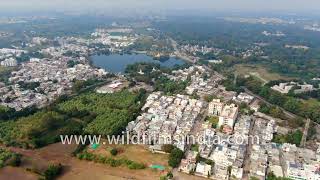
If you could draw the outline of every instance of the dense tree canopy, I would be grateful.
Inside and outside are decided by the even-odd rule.
[[[124,91],[112,94],[85,93],[60,103],[31,115],[14,120],[7,121],[0,123],[0,141],[9,145],[17,145],[25,147],[40,147],[55,142],[59,140],[59,135],[76,134],[80,134],[84,133],[105,135],[118,134],[126,127],[127,123],[135,118],[143,102],[144,95],[139,94],[144,92],[134,94],[127,91]]]
[[[170,153],[168,163],[171,167],[176,168],[174,167],[178,167],[178,164],[179,166],[181,160],[184,156],[184,152],[178,148],[174,148]]]

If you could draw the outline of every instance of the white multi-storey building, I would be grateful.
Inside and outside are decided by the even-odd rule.
[[[233,128],[234,124],[238,114],[238,107],[234,104],[230,104],[232,105],[228,105],[224,106],[224,107],[219,117],[218,127],[225,126],[230,126],[228,127]]]
[[[1,61],[0,65],[3,66],[8,67],[17,66],[17,61],[13,58],[9,58],[7,59],[3,60],[5,61]]]

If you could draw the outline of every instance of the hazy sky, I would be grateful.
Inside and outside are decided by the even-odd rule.
[[[222,11],[233,10],[256,11],[269,11],[271,10],[282,11],[282,10],[299,12],[300,11],[307,11],[315,13],[320,10],[320,0],[0,0],[0,10],[11,11],[13,12],[25,10],[29,11],[34,10],[68,11],[70,10],[79,11],[77,10],[86,11],[99,10],[122,9],[138,11],[143,9],[146,10],[174,10],[178,9],[182,10],[195,9],[217,10]]]

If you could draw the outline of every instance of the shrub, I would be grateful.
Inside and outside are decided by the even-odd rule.
[[[60,164],[56,165],[50,165],[46,171],[44,173],[45,180],[52,180],[56,178],[56,177],[62,173],[62,165]]]
[[[114,156],[116,156],[118,154],[118,150],[116,148],[112,148],[110,151],[110,154]]]
[[[167,173],[167,177],[171,179],[173,178],[173,173],[171,171]]]
[[[21,161],[21,155],[19,154],[14,153],[7,150],[3,149],[0,148],[0,168],[6,166],[6,165],[15,166],[19,166]]]
[[[6,163],[10,166],[14,166],[15,167],[20,165],[21,163],[21,155],[19,154],[13,154],[7,161]]]
[[[144,169],[145,167],[145,165],[140,163],[132,162],[134,163],[132,163],[129,165],[128,166],[129,169]]]

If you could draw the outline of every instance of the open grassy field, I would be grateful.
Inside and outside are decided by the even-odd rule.
[[[290,78],[285,76],[279,75],[281,74],[269,72],[267,69],[260,65],[257,66],[253,65],[249,65],[239,64],[234,66],[235,71],[240,75],[250,75],[254,76],[259,79],[263,82],[266,83],[273,80],[279,80],[281,79],[286,80],[290,80]]]

